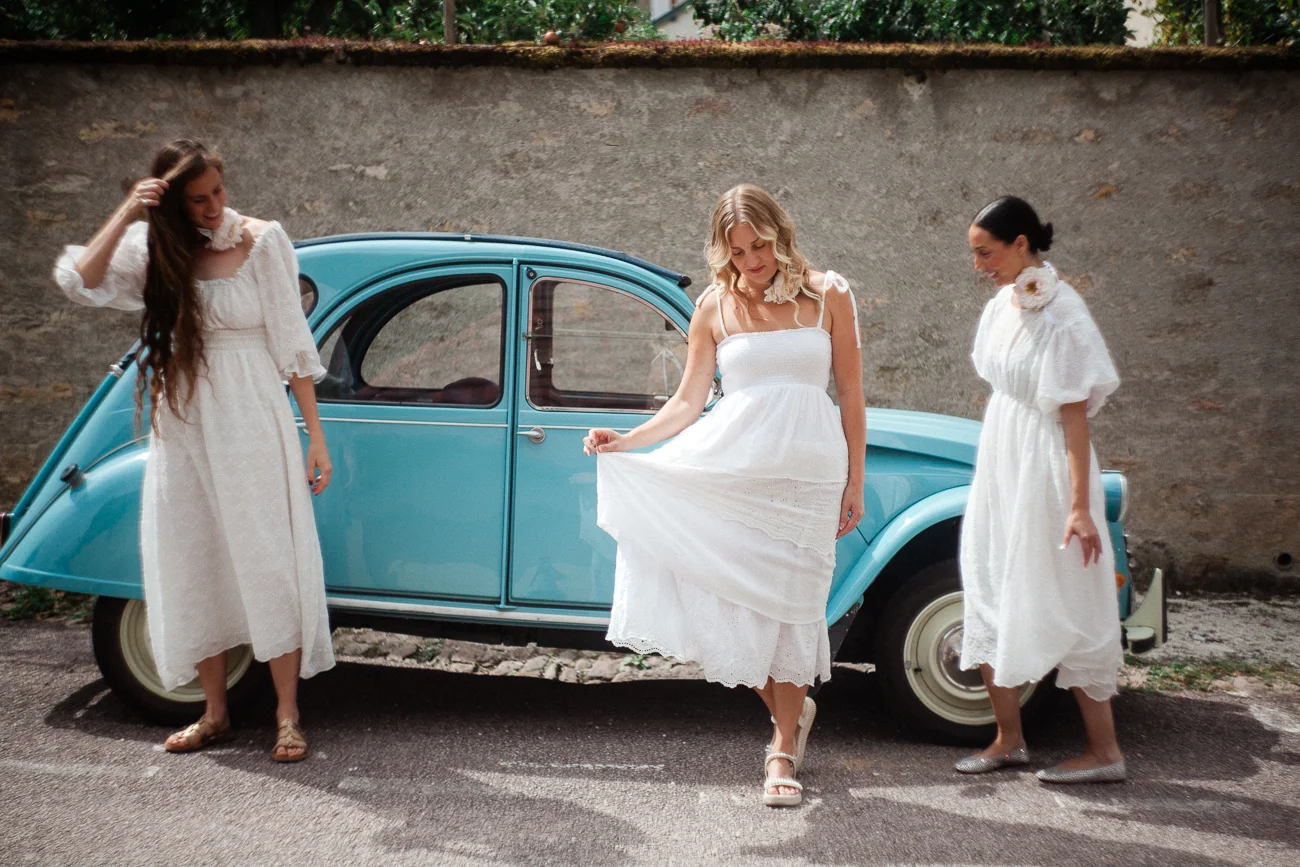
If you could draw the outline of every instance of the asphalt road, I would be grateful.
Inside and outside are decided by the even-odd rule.
[[[346,663],[304,685],[302,700],[314,756],[302,765],[277,766],[267,758],[273,734],[269,706],[241,724],[237,741],[199,754],[173,757],[158,746],[168,730],[140,722],[106,690],[93,663],[86,627],[0,622],[0,864],[6,865],[544,865],[548,867],[623,865],[1149,865],[1192,867],[1215,865],[1300,865],[1300,693],[1259,688],[1211,695],[1122,695],[1115,706],[1133,780],[1117,786],[1046,788],[1025,772],[961,778],[949,766],[964,750],[921,742],[900,731],[878,707],[870,675],[843,669],[823,691],[803,777],[808,789],[804,808],[766,810],[759,802],[762,745],[769,729],[754,695],[696,681],[675,680],[589,685]],[[1039,765],[1066,757],[1082,737],[1076,715],[1065,705],[1031,732],[1031,749]]]

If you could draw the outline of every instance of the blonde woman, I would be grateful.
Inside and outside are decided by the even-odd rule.
[[[687,366],[677,392],[654,417],[626,434],[594,428],[584,440],[584,452],[598,455],[598,524],[618,541],[614,602],[607,638],[619,646],[698,662],[709,681],[753,687],[765,703],[775,725],[764,767],[763,803],[773,807],[801,804],[803,788],[796,778],[816,708],[806,691],[816,679],[830,679],[831,665],[825,611],[838,538],[854,529],[863,514],[866,433],[859,339],[853,298],[843,277],[812,270],[798,249],[792,219],[763,189],[743,183],[724,194],[714,208],[706,253],[714,280],[699,300],[690,324]],[[723,395],[702,419],[715,369],[721,368]],[[833,370],[840,408],[839,414],[825,391]],[[673,438],[672,442],[648,454],[625,454]]]

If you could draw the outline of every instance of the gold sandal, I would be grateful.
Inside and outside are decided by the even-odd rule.
[[[277,734],[277,738],[270,757],[276,762],[289,763],[304,760],[308,754],[308,746],[302,731],[298,724],[294,721],[286,718],[280,721]],[[300,754],[291,754],[289,750],[301,750]]]
[[[164,750],[173,753],[185,753],[200,750],[209,746],[233,740],[234,735],[233,730],[228,720],[222,728],[204,715],[198,721],[171,735],[164,741]]]

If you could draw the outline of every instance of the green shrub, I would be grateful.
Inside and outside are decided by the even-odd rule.
[[[1128,36],[1126,24],[1127,11],[1122,0],[1032,0],[1023,3],[1010,0],[808,0],[694,0],[695,16],[702,24],[715,26],[720,37],[734,42],[770,38],[806,41],[932,42],[990,42],[1012,45],[1035,44],[1122,44]]]
[[[1300,0],[1222,0],[1222,25],[1224,44],[1230,46],[1271,45],[1300,45]],[[1154,7],[1147,14],[1154,19],[1157,42],[1174,45],[1202,44],[1204,40],[1204,0],[1156,0]]]
[[[96,4],[77,0],[0,0],[0,37],[15,39],[103,40],[108,39],[197,39],[292,38],[306,36],[436,42],[443,39],[443,0],[101,0]],[[657,38],[657,33],[632,0],[456,0],[457,41],[476,43],[498,43],[508,41],[540,41],[546,32],[553,29],[562,40],[598,41]]]

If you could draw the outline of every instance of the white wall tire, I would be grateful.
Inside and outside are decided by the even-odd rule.
[[[96,661],[107,683],[124,703],[151,720],[169,724],[189,722],[201,715],[204,705],[204,694],[197,680],[170,691],[164,688],[155,666],[148,634],[145,604],[139,601],[100,596],[95,605],[92,639]],[[262,689],[266,679],[265,666],[255,661],[251,648],[242,645],[227,652],[227,678],[228,702],[233,706],[244,703]]]
[[[881,617],[877,637],[877,668],[895,716],[941,739],[966,743],[977,743],[990,741],[995,733],[995,718],[978,670],[962,671],[959,664],[962,637],[963,599],[956,562],[949,559],[930,566],[908,579],[887,603]],[[1032,714],[1050,691],[1046,681],[1020,687],[1021,714]]]

